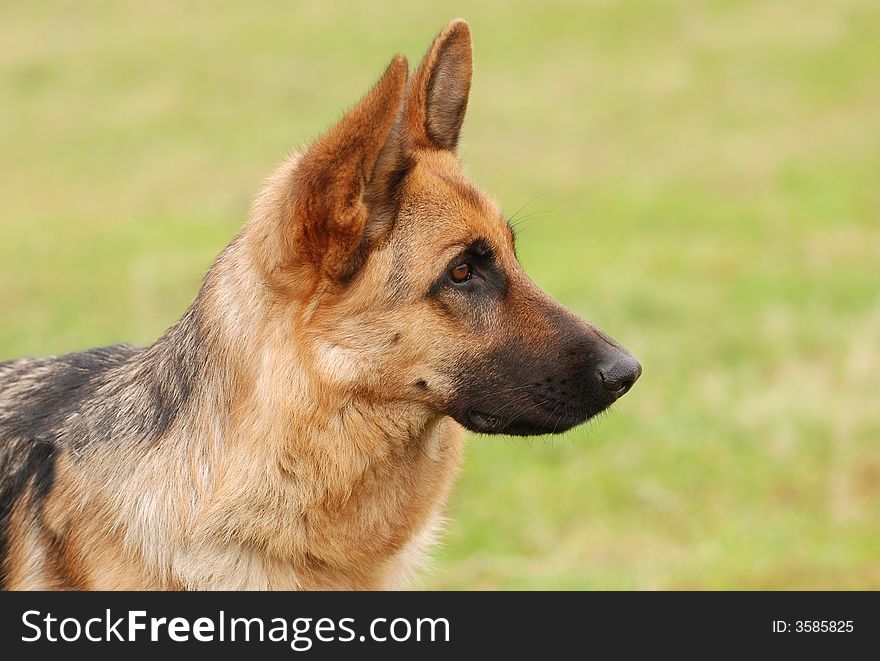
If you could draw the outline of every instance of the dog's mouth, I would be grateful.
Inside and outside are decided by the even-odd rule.
[[[516,414],[504,416],[497,414],[491,414],[475,409],[469,409],[460,417],[456,416],[457,421],[471,431],[483,434],[502,434],[522,436],[560,433],[568,430],[586,421],[592,414],[578,414],[566,412],[542,416],[537,419],[526,419]]]
[[[481,433],[500,433],[504,426],[502,419],[494,415],[490,415],[480,411],[471,409],[467,411],[465,415],[468,424],[464,425],[473,431],[477,431]]]

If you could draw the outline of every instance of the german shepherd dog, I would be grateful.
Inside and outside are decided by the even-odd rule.
[[[337,124],[305,150],[284,162],[265,183],[241,232],[214,262],[189,310],[150,347],[114,346],[56,357],[14,360],[0,364],[0,580],[6,589],[374,589],[403,586],[436,534],[445,501],[461,462],[465,428],[481,434],[556,434],[588,420],[627,392],[642,372],[639,363],[619,344],[557,303],[530,281],[516,259],[513,231],[495,202],[464,178],[456,153],[472,77],[472,47],[468,24],[456,19],[441,32],[412,76],[404,56],[395,56],[378,82]]]

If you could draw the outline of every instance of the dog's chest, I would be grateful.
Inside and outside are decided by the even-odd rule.
[[[403,583],[402,577],[418,566],[434,539],[449,492],[456,476],[462,459],[463,430],[451,420],[411,446],[403,449],[389,461],[377,463],[346,487],[329,491],[306,513],[309,524],[306,534],[313,569],[318,576],[328,575],[332,584],[335,571],[352,587],[386,587]]]
[[[234,547],[209,541],[196,550],[201,559],[189,555],[178,565],[184,575],[202,574],[195,580],[186,580],[207,587],[246,589],[354,589],[400,587],[421,563],[439,528],[442,510],[461,462],[464,431],[448,418],[423,437],[359,471],[350,471],[342,459],[317,461],[313,458],[293,462],[287,475],[261,481],[252,475],[248,497],[242,501],[243,483],[235,491],[239,497],[234,505],[226,496],[219,498],[210,519],[226,521],[224,526],[208,531],[203,540],[234,537],[246,542]]]

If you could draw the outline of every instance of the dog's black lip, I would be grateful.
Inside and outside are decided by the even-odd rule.
[[[500,431],[503,426],[500,417],[485,413],[475,409],[469,409],[465,414],[470,427],[476,431],[480,431],[484,433],[490,433],[496,430]]]
[[[604,407],[586,414],[561,414],[552,419],[548,419],[545,424],[535,425],[522,420],[516,416],[506,420],[497,415],[491,415],[477,409],[467,409],[459,421],[467,428],[474,432],[484,434],[503,434],[517,436],[530,436],[562,433],[587,421],[603,411]]]

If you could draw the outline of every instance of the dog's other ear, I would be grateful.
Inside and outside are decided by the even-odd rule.
[[[391,134],[401,110],[408,73],[408,63],[402,55],[396,55],[379,81],[337,124],[315,142],[299,162],[294,175],[292,221],[288,226],[288,239],[294,261],[318,266],[327,277],[339,279],[352,269],[351,260],[361,245],[369,212],[366,196],[374,179],[383,178],[377,170],[377,161]]]
[[[422,61],[411,82],[405,112],[406,128],[414,146],[418,148],[438,149],[454,151],[457,145],[467,106],[472,76],[472,47],[470,30],[465,20],[457,19],[447,25],[434,41]]]

